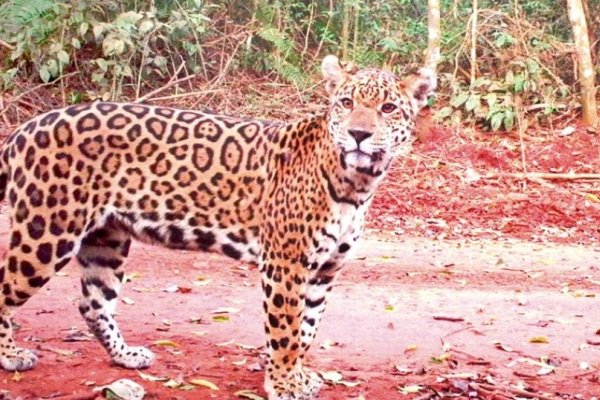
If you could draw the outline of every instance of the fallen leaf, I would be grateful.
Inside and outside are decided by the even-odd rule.
[[[423,387],[418,385],[408,385],[410,386],[406,386],[399,388],[398,389],[399,392],[404,395],[413,394],[420,392],[422,389],[423,391]]]
[[[508,352],[513,352],[513,350],[510,346],[503,344],[500,342],[494,342],[494,346],[499,349]]]
[[[214,391],[221,390],[215,384],[207,380],[203,379],[192,379],[188,380],[188,382],[193,385],[197,386],[201,386],[209,388],[211,390],[216,390]]]
[[[122,302],[128,305],[132,305],[135,304],[135,301],[132,299],[128,297],[123,297],[122,300]]]
[[[329,340],[326,340],[320,344],[320,348],[325,350],[329,350],[331,348],[335,346],[338,346],[339,344],[338,342],[334,342]]]
[[[545,336],[533,336],[535,337],[531,337],[529,340],[530,343],[538,343],[540,344],[549,343],[549,339]]]
[[[169,293],[174,293],[178,291],[179,289],[180,288],[176,285],[173,285],[162,289],[162,291]]]
[[[358,381],[353,382],[344,380],[342,374],[336,371],[319,371],[320,376],[327,382],[337,385],[342,385],[348,387],[355,387],[357,386],[362,382]]]
[[[142,379],[147,381],[154,382],[168,381],[170,379],[167,377],[159,377],[144,373],[138,370],[137,372]]]
[[[134,381],[127,379],[122,379],[107,385],[94,388],[93,391],[101,391],[102,395],[108,399],[119,400],[140,400],[145,396],[145,391],[143,387]]]
[[[247,365],[247,369],[252,372],[257,372],[262,370],[262,369],[261,365],[257,362],[256,362],[252,364],[248,366]]]
[[[94,338],[93,334],[88,333],[90,332],[79,331],[81,330],[77,330],[69,333],[63,340],[63,341],[68,342],[73,342],[90,341]]]
[[[210,312],[213,314],[219,314],[236,313],[240,311],[239,309],[231,307],[220,307]]]
[[[259,346],[251,345],[239,343],[236,343],[236,346],[241,349],[246,350],[250,350],[250,351],[259,349],[261,347]]]
[[[23,374],[18,371],[15,371],[11,377],[11,380],[14,382],[20,382],[23,378]]]
[[[178,381],[174,379],[170,379],[162,385],[166,386],[164,387],[172,388],[176,388],[180,386],[181,386],[182,382]]]
[[[264,400],[266,399],[261,396],[260,396],[249,390],[242,390],[235,392],[234,395],[240,398],[243,398],[253,400]]]
[[[563,137],[568,136],[572,134],[576,131],[576,128],[572,126],[567,126],[560,131],[558,135],[559,137]]]
[[[206,286],[210,284],[212,280],[210,279],[205,279],[207,280],[202,280],[194,281],[192,284],[197,287],[201,287]]]
[[[407,346],[406,347],[404,351],[405,352],[413,352],[417,350],[418,346],[415,344],[411,344]]]
[[[196,386],[193,385],[185,382],[179,378],[177,379],[171,379],[164,383],[163,385],[167,387],[172,389],[176,389],[184,391],[189,391],[194,390]]]
[[[596,203],[600,202],[600,198],[596,195],[591,193],[586,193],[585,196],[586,199]]]
[[[549,365],[545,366],[544,366],[537,371],[537,375],[540,376],[548,375],[549,374],[554,372],[555,370],[555,368]]]
[[[332,383],[336,383],[342,380],[343,377],[342,374],[336,371],[319,371],[319,373],[324,380]]]
[[[158,340],[152,343],[154,344],[154,345],[170,347],[178,347],[179,345],[179,344],[173,341],[164,339],[162,340]]]
[[[478,374],[469,372],[464,372],[462,373],[457,373],[441,375],[443,378],[450,379],[473,379],[473,380],[478,378]]]
[[[394,373],[398,375],[405,376],[413,373],[414,371],[415,370],[411,369],[404,365],[400,366],[399,365],[395,365],[395,369]]]
[[[351,381],[341,380],[337,382],[337,384],[352,388],[358,386],[362,382],[358,381]]]
[[[229,316],[225,315],[216,315],[211,319],[216,322],[228,322],[229,320]]]
[[[436,363],[438,364],[442,363],[452,357],[448,353],[444,353],[438,356],[433,356],[430,358],[430,362]]]

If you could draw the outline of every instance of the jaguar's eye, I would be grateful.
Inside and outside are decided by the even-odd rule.
[[[349,109],[353,108],[353,101],[349,98],[342,98],[340,101],[343,107],[347,109]]]
[[[397,106],[395,104],[391,103],[386,103],[381,106],[381,111],[384,113],[388,114],[392,112],[397,109]]]

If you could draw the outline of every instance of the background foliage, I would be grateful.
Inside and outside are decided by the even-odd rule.
[[[340,1],[260,0],[247,1],[231,0],[210,1],[192,0],[5,0],[0,7],[0,89],[13,95],[8,102],[40,83],[52,84],[58,105],[97,99],[135,100],[170,81],[179,92],[180,82],[198,79],[211,91],[225,82],[229,74],[244,75],[292,85],[306,97],[320,61],[325,54],[334,53],[362,65],[382,65],[400,72],[416,69],[423,60],[427,41],[427,1],[348,0]],[[447,122],[470,121],[493,130],[512,130],[520,114],[536,121],[551,122],[553,117],[576,106],[571,93],[576,90],[570,32],[564,1],[540,0],[481,0],[478,26],[477,79],[471,85],[469,49],[469,27],[472,13],[470,1],[442,0],[442,33],[441,93],[438,99],[438,118]],[[588,11],[591,37],[597,53],[600,4],[590,2]]]

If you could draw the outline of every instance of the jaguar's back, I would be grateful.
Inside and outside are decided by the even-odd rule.
[[[48,241],[65,233],[76,237],[108,222],[122,225],[138,238],[172,247],[220,251],[237,259],[256,261],[257,250],[257,207],[264,195],[268,162],[279,149],[276,143],[278,124],[233,118],[191,111],[143,105],[107,103],[94,103],[50,112],[27,123],[12,134],[3,146],[1,157],[5,177],[10,176],[6,189],[12,205],[14,221],[29,226],[40,226],[38,235],[47,236]],[[65,246],[77,249],[79,244],[74,240]],[[16,230],[12,234],[23,237],[23,233]],[[63,261],[58,257],[48,263]]]

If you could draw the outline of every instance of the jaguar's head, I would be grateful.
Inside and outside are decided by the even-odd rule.
[[[328,127],[334,141],[338,146],[347,165],[358,169],[379,170],[386,168],[397,155],[408,153],[411,147],[415,120],[419,110],[427,103],[427,98],[436,87],[436,77],[431,69],[421,68],[417,75],[402,80],[392,73],[374,68],[358,70],[350,64],[342,65],[336,56],[330,55],[323,60],[322,69],[330,99],[330,109],[328,115]]]

